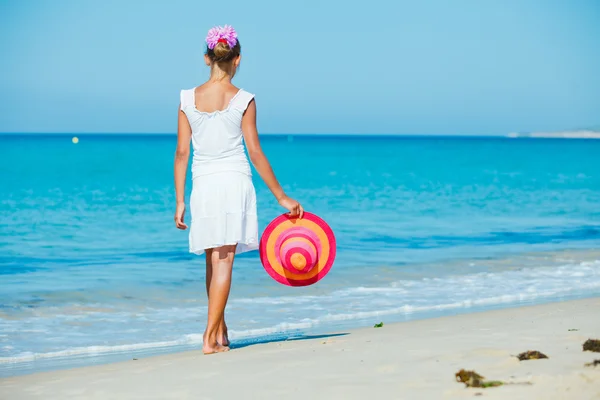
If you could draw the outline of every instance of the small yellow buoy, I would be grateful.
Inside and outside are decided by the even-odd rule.
[[[78,137],[73,137],[72,140],[73,143],[76,144],[80,141],[79,140]]]

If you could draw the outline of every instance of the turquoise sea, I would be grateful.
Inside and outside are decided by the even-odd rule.
[[[338,256],[330,274],[318,284],[303,288],[287,288],[270,279],[263,269],[256,252],[239,257],[235,262],[233,289],[227,312],[233,347],[340,331],[362,326],[480,310],[600,295],[600,141],[490,138],[355,136],[297,136],[262,136],[263,147],[287,192],[330,223],[338,239]],[[78,145],[71,142],[72,135],[0,135],[0,375],[4,376],[200,347],[205,320],[204,258],[188,253],[187,233],[174,228],[173,157],[176,139],[174,135],[80,135]],[[255,172],[261,229],[282,212]]]

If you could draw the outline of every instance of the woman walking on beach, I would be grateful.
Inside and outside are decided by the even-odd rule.
[[[208,297],[208,319],[203,338],[203,350],[205,354],[227,351],[229,343],[224,313],[230,290],[233,263],[235,254],[258,249],[259,244],[255,189],[251,177],[251,170],[244,149],[244,141],[252,163],[281,206],[287,209],[291,216],[302,217],[303,209],[299,203],[286,195],[277,180],[260,146],[256,125],[256,105],[253,94],[237,88],[231,82],[241,61],[241,47],[234,29],[229,26],[210,28],[206,41],[205,63],[210,67],[210,79],[198,87],[181,91],[178,118],[178,140],[175,159],[176,212],[175,221],[177,228],[184,230],[188,228],[184,221],[185,205],[184,191],[191,141],[193,146],[192,173],[193,184],[190,201],[191,223],[189,235],[189,249],[191,253],[206,254],[206,289]]]

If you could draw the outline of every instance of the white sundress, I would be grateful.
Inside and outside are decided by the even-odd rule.
[[[245,153],[241,123],[244,112],[255,95],[240,89],[224,110],[212,112],[200,112],[195,105],[195,89],[181,90],[180,97],[181,109],[186,115],[192,130],[193,159],[192,164],[192,179],[193,183],[190,204],[191,221],[189,235],[189,252],[201,255],[206,249],[237,244],[236,254],[258,249],[258,230],[256,196],[250,166]]]

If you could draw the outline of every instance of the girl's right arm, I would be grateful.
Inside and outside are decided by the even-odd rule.
[[[297,201],[292,199],[285,194],[281,186],[277,180],[270,164],[263,152],[259,140],[256,125],[256,105],[253,99],[248,106],[242,120],[242,129],[247,149],[252,163],[267,186],[276,198],[281,206],[285,208],[290,212],[290,216],[302,218],[304,211],[302,207]]]
[[[188,228],[184,221],[185,207],[185,196],[184,198],[186,175],[190,152],[191,128],[186,116],[183,111],[179,110],[178,113],[178,133],[177,146],[175,154],[174,169],[174,175],[176,194],[176,200],[175,223],[177,228],[184,230]]]

